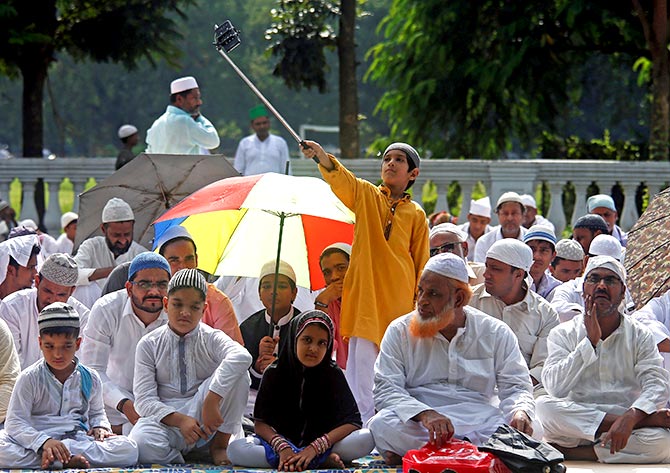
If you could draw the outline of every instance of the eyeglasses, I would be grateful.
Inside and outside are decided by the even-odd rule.
[[[430,255],[431,257],[441,253],[453,251],[456,246],[460,244],[458,243],[447,243],[440,246],[434,248],[430,248]]]
[[[615,286],[621,282],[619,278],[615,276],[600,276],[595,274],[591,274],[586,277],[584,281],[590,284],[596,285],[603,281],[606,286]]]
[[[161,290],[166,290],[168,287],[168,281],[162,281],[154,282],[141,280],[136,282],[134,281],[130,281],[131,284],[135,285],[141,289],[145,291],[155,287]]]

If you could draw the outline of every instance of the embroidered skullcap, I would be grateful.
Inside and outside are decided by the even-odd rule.
[[[117,133],[119,138],[122,139],[129,137],[138,132],[138,130],[135,126],[128,124],[124,124],[119,128]]]
[[[595,269],[602,268],[608,269],[612,271],[617,275],[624,285],[626,284],[626,271],[623,265],[613,257],[605,255],[600,255],[598,256],[590,257],[587,264],[584,274],[585,280],[589,273]]]
[[[129,204],[119,198],[114,197],[108,200],[108,201],[103,209],[102,216],[102,223],[132,221],[135,219],[134,214]]]
[[[619,261],[622,259],[622,247],[618,239],[610,235],[600,234],[593,239],[589,247],[589,254],[597,256],[610,256]]]
[[[443,276],[449,278],[458,280],[467,284],[469,283],[469,277],[465,261],[460,257],[452,253],[441,253],[429,258],[422,271],[429,271]]]
[[[146,269],[162,269],[166,271],[170,277],[171,271],[169,264],[165,258],[159,254],[154,252],[147,252],[149,251],[138,254],[132,261],[128,271],[128,279],[130,282],[138,271]]]
[[[174,94],[197,88],[199,88],[195,78],[191,76],[187,76],[185,77],[179,78],[172,81],[170,88],[171,94]]]
[[[594,232],[599,230],[604,233],[608,233],[608,227],[606,221],[599,215],[593,214],[589,214],[581,217],[575,222],[574,228],[585,228],[590,230]]]
[[[405,153],[409,159],[411,159],[413,163],[415,168],[420,168],[420,157],[417,151],[413,147],[406,143],[400,142],[396,142],[389,145],[384,152],[382,156],[386,156],[387,153],[392,150],[399,150]],[[411,166],[410,169],[414,169]]]
[[[459,242],[463,242],[467,241],[467,234],[457,226],[452,223],[442,223],[437,225],[430,229],[429,235],[429,239],[437,235],[444,234],[452,234],[457,237]]]
[[[162,247],[167,243],[177,238],[183,238],[187,239],[191,241],[195,244],[193,238],[185,227],[178,225],[174,225],[165,230],[154,243],[154,248],[159,252],[161,252]]]
[[[582,246],[576,240],[568,239],[563,239],[558,241],[556,245],[556,256],[563,259],[573,261],[582,261],[584,257],[584,252]]]
[[[30,219],[26,219],[19,222],[18,221],[19,226],[23,226],[29,230],[36,231],[38,230],[38,227],[34,220]]]
[[[521,203],[526,207],[531,207],[536,209],[537,207],[535,198],[531,195],[527,194],[520,195],[521,199]]]
[[[494,259],[516,268],[522,269],[528,272],[533,263],[533,253],[529,246],[519,240],[510,238],[506,238],[497,241],[490,247],[486,254],[486,258]]]
[[[283,275],[289,278],[295,284],[296,280],[296,276],[293,269],[286,261],[280,260],[278,272],[279,275]],[[266,276],[275,274],[276,260],[270,260],[264,264],[261,270],[259,278],[261,280]]]
[[[75,309],[70,305],[62,302],[55,302],[48,305],[41,310],[38,316],[38,324],[39,330],[56,327],[63,327],[80,328],[80,320],[79,315]]]
[[[2,284],[6,277],[7,269],[10,259],[10,255],[21,266],[26,267],[30,259],[34,246],[40,247],[39,239],[37,235],[33,233],[8,239],[0,243],[0,284]]]
[[[62,253],[56,253],[49,256],[44,262],[40,270],[40,275],[50,281],[61,286],[71,287],[76,285],[78,278],[78,266],[75,260],[69,255]]]
[[[264,105],[260,104],[255,106],[249,110],[249,117],[252,121],[256,119],[261,117],[265,117],[269,116],[267,108]]]
[[[193,288],[201,292],[204,298],[206,297],[207,291],[207,283],[203,275],[196,269],[183,269],[176,272],[169,282],[168,289],[168,294],[172,293],[175,290],[183,288]]]
[[[324,253],[326,253],[326,251],[336,249],[341,251],[345,253],[349,256],[351,256],[352,246],[349,244],[342,242],[336,242],[326,247],[321,253],[321,257],[323,257]]]
[[[612,197],[608,195],[602,194],[598,194],[592,196],[588,198],[587,203],[587,208],[588,212],[592,212],[595,209],[601,207],[607,208],[615,212],[616,212],[616,209],[614,201]]]
[[[76,220],[78,220],[78,214],[73,212],[65,212],[61,217],[61,228],[65,228],[66,227],[71,223]]]
[[[525,208],[520,195],[516,192],[510,191],[511,192],[506,192],[501,195],[498,200],[496,206],[496,213],[504,203],[513,202],[519,203],[523,208]]]
[[[477,200],[471,200],[469,212],[470,214],[490,218],[491,216],[491,204],[489,196],[486,196]]]
[[[550,242],[555,249],[556,243],[556,237],[554,231],[549,227],[540,224],[531,226],[529,230],[523,238],[524,243],[527,243],[532,240],[540,240]]]
[[[309,310],[309,311],[301,313],[298,320],[300,321],[296,331],[296,338],[300,335],[309,324],[316,323],[322,326],[328,332],[329,338],[329,342],[332,342],[334,335],[334,325],[332,320],[329,315],[319,310]]]
[[[7,239],[13,239],[19,237],[34,235],[36,236],[37,234],[35,230],[26,227],[22,225],[18,225],[10,230],[9,235],[8,233]]]

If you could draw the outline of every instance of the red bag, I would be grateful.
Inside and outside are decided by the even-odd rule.
[[[421,449],[408,451],[403,458],[403,473],[449,473],[453,472],[462,473],[510,473],[510,471],[502,461],[490,453],[479,451],[477,447],[469,442],[456,439],[452,439],[449,443],[438,449],[430,444],[424,445]]]

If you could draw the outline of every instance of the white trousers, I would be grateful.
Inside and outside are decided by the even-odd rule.
[[[95,440],[83,431],[79,431],[74,438],[61,439],[72,455],[82,455],[89,461],[91,467],[129,467],[137,464],[138,458],[138,449],[136,443],[127,437],[123,436],[117,436],[111,437],[101,442]],[[0,468],[8,468],[15,469],[19,468],[34,469],[41,469],[41,455],[14,442],[10,436],[3,430],[0,434]]]
[[[345,377],[356,401],[364,425],[375,413],[374,400],[373,396],[374,378],[374,366],[376,358],[379,352],[377,345],[369,340],[357,337],[351,337],[349,341],[347,364],[347,368],[345,371]]]
[[[137,443],[140,463],[184,463],[183,455],[197,448],[204,446],[199,443],[193,444],[187,444],[178,427],[168,426],[153,418],[143,417],[134,425],[129,437]],[[220,413],[225,422],[218,428],[219,432],[232,434],[230,439],[243,437],[241,419],[245,409],[249,391],[248,377],[244,376],[239,378],[227,396],[222,400]],[[202,422],[202,408],[205,397],[209,391],[210,377],[207,381],[203,382],[195,396],[177,411]]]
[[[567,400],[559,399],[548,396],[544,396],[536,399],[536,407],[538,416],[541,420],[545,430],[545,440],[568,448],[586,445],[592,445],[599,461],[605,463],[670,463],[670,430],[663,428],[642,428],[633,430],[625,448],[614,454],[610,453],[609,447],[602,447],[595,437],[599,426],[607,413],[594,405],[586,405]]]
[[[236,466],[241,466],[251,468],[273,468],[267,461],[265,454],[265,449],[262,445],[260,439],[250,436],[233,441],[229,444],[227,452],[229,460]],[[368,429],[360,429],[353,432],[343,439],[333,445],[332,452],[338,454],[342,461],[346,463],[369,454],[372,450],[374,446],[374,441],[372,435]]]

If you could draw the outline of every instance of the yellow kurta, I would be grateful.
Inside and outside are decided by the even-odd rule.
[[[429,257],[428,227],[425,213],[420,205],[410,199],[409,195],[395,202],[390,197],[390,191],[382,185],[377,187],[365,180],[358,178],[333,157],[329,155],[335,167],[331,172],[319,165],[320,173],[341,201],[355,213],[356,219],[350,264],[344,281],[341,316],[341,332],[344,338],[357,337],[367,339],[379,345],[387,327],[394,319],[413,310],[418,279],[424,265]],[[390,234],[387,242],[384,234],[390,220]]]

